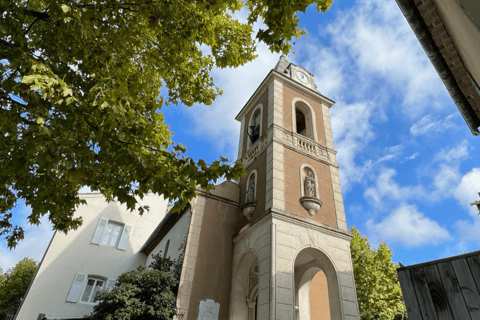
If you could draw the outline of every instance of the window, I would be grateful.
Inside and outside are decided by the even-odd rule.
[[[105,281],[104,279],[92,278],[88,278],[86,285],[83,292],[81,300],[82,302],[93,303],[95,302],[95,298],[98,293],[101,289],[103,289]]]
[[[105,289],[109,290],[109,291],[113,289],[116,283],[116,279],[93,275],[89,275],[82,273],[76,273],[71,287],[66,300],[67,302],[78,303],[76,302],[91,303],[95,303],[95,298],[100,290]]]
[[[116,223],[109,221],[103,234],[102,240],[101,240],[100,244],[106,246],[112,247],[116,247],[120,236],[121,232],[123,226],[117,223]]]
[[[116,247],[121,250],[126,250],[126,248],[132,228],[132,226],[122,224],[117,222],[111,221],[106,218],[100,218],[98,224],[91,242],[93,244],[112,247]]]

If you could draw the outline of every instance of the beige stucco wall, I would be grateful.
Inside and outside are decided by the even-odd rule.
[[[183,320],[197,320],[199,312],[200,301],[209,299],[219,303],[219,319],[227,319],[233,251],[232,238],[237,220],[239,192],[239,186],[235,183],[226,181],[212,189],[209,193],[199,189],[199,195],[191,201],[191,218],[188,233],[185,254],[177,299],[177,306],[180,314],[174,319]]]
[[[165,214],[167,203],[162,197],[151,195],[146,196],[139,203],[150,206],[150,211],[141,216],[136,212],[129,212],[125,206],[115,202],[107,203],[102,195],[95,194],[86,194],[81,197],[86,200],[88,204],[79,206],[74,217],[83,217],[83,225],[76,230],[65,234],[56,232],[43,260],[38,272],[16,319],[37,319],[38,313],[44,313],[49,318],[63,318],[82,317],[93,312],[93,305],[79,302],[77,303],[65,302],[76,273],[80,272],[89,275],[95,275],[107,278],[116,278],[122,273],[134,269],[140,265],[145,264],[146,255],[138,251],[155,228],[163,218]],[[91,244],[98,222],[101,217],[132,226],[133,228],[125,251],[110,247]]]
[[[285,179],[289,182],[285,184],[285,207],[286,211],[335,227],[337,227],[337,222],[335,208],[334,196],[332,186],[332,181],[329,166],[325,164],[305,156],[289,149],[285,149],[284,155],[285,159]],[[322,207],[315,216],[310,216],[306,210],[300,205],[299,201],[301,194],[300,165],[307,164],[313,167],[317,176],[318,182],[318,190],[320,199],[323,203]]]
[[[162,257],[165,252],[165,247],[168,240],[170,240],[167,256],[173,259],[178,259],[181,252],[180,248],[182,244],[186,241],[186,237],[188,233],[191,216],[191,211],[189,207],[179,220],[172,227],[148,256],[146,260],[146,266],[149,266],[153,261],[153,255],[158,253],[162,250]]]
[[[328,293],[327,280],[325,275],[323,271],[319,271],[314,277],[311,284],[310,291],[310,312],[311,320],[331,320],[330,311],[328,297]]]

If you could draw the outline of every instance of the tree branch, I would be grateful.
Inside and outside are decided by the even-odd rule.
[[[48,13],[44,12],[40,12],[32,10],[25,10],[25,14],[42,20],[48,22],[53,22],[49,20],[50,16]]]

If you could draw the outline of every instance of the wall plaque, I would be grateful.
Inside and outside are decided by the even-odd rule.
[[[208,299],[200,301],[199,308],[199,315],[198,320],[218,320],[219,310],[220,304],[211,299]]]

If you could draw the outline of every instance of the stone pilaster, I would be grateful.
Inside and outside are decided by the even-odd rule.
[[[329,109],[328,107],[323,104],[322,105],[322,111],[323,119],[325,130],[325,135],[326,145],[328,149],[330,149],[334,150],[334,145],[333,136],[330,118]]]
[[[241,122],[240,132],[239,139],[238,157],[237,159],[241,159],[243,151],[243,141],[244,137],[245,123],[245,118],[243,118]]]
[[[345,215],[345,211],[343,202],[343,198],[340,184],[339,171],[337,167],[331,165],[330,170],[332,185],[333,190],[334,194],[335,207],[337,223],[338,228],[342,230],[347,230],[347,227]]]
[[[283,127],[283,85],[279,80],[273,79],[270,83],[268,88],[269,92],[268,107],[268,128],[275,124],[279,126]]]
[[[284,149],[283,145],[274,141],[267,147],[267,166],[266,170],[267,174],[266,183],[266,198],[265,211],[272,207],[278,209],[285,210],[285,182]]]

